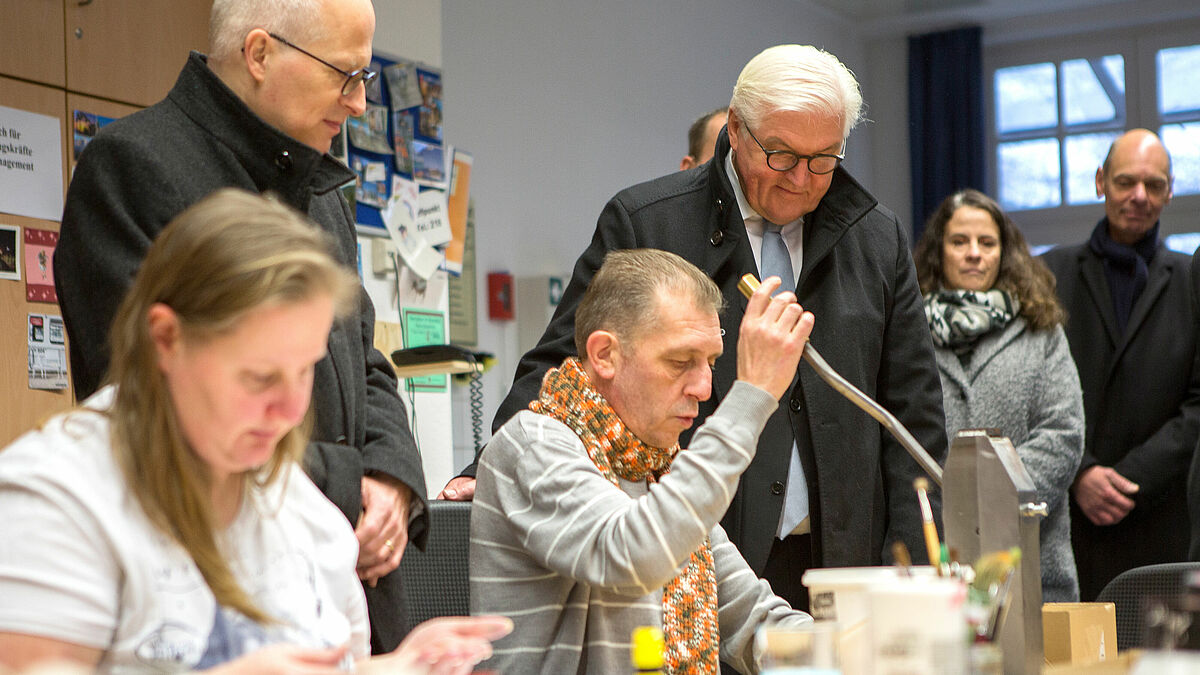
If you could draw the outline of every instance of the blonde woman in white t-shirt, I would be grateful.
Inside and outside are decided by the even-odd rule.
[[[222,190],[181,213],[154,242],[113,324],[109,385],[75,409],[22,437],[0,455],[0,657],[0,667],[23,668],[51,658],[77,662],[104,672],[130,670],[319,673],[381,665],[404,672],[466,673],[490,651],[489,641],[507,632],[510,622],[500,617],[441,619],[419,626],[394,653],[370,660],[366,604],[355,570],[356,539],[344,517],[305,476],[299,465],[305,446],[314,365],[325,356],[332,323],[357,300],[358,280],[330,257],[326,236],[289,208],[248,192]]]

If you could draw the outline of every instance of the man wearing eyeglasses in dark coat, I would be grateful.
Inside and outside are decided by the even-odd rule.
[[[56,284],[70,340],[72,376],[80,400],[100,387],[108,362],[107,331],[116,308],[153,239],[177,213],[221,187],[236,187],[272,194],[301,211],[337,241],[341,263],[355,267],[357,254],[353,214],[338,189],[355,175],[326,153],[346,118],[363,112],[375,22],[371,0],[288,0],[288,11],[280,12],[278,0],[214,0],[211,18],[209,55],[192,52],[172,90],[162,102],[104,127],[81,156],[69,189],[54,263]],[[423,470],[391,366],[373,346],[374,310],[364,290],[358,311],[331,330],[327,357],[316,365],[311,406],[316,424],[304,463],[314,482],[354,525],[359,545],[358,570],[367,594],[373,650],[384,653],[395,648],[408,629],[399,575],[394,573],[409,539],[423,546],[428,521]]]
[[[746,304],[736,285],[745,272],[767,277],[782,263],[802,305],[818,316],[811,342],[836,370],[895,414],[939,463],[944,461],[947,447],[939,381],[905,227],[840,166],[848,134],[860,119],[861,93],[852,73],[832,55],[808,46],[781,45],[762,52],[745,67],[734,90],[727,125],[718,138],[713,159],[700,166],[620,191],[603,209],[591,244],[580,257],[560,305],[540,343],[521,359],[512,390],[497,412],[494,429],[536,398],[543,374],[573,352],[574,309],[608,250],[653,247],[677,253],[707,273],[721,289],[728,306],[721,318],[725,349],[715,368],[712,397],[700,407],[699,425],[714,410],[736,379],[738,329]],[[918,559],[925,550],[913,481],[923,470],[891,436],[863,412],[825,384],[809,366],[803,364],[760,438],[757,453],[721,523],[752,568],[796,608],[809,608],[801,574],[810,567],[878,565],[891,559],[891,542],[903,541]],[[447,498],[469,498],[473,487],[470,467],[442,491]],[[767,238],[773,238],[771,264],[763,264]],[[940,514],[940,495],[934,494],[934,509]],[[680,439],[686,448],[690,432]]]

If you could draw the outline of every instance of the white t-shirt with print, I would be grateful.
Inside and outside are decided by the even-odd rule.
[[[219,607],[188,553],[149,522],[115,461],[109,442],[109,420],[98,412],[80,411],[55,417],[41,429],[26,434],[0,453],[0,631],[37,635],[104,650],[99,672],[178,671],[209,667],[247,654],[266,644],[282,642],[308,646],[351,645],[351,659],[369,655],[369,630],[364,595],[355,571],[358,543],[345,517],[317,489],[299,467],[292,466],[281,479],[266,488],[248,490],[234,522],[217,537],[239,583],[259,607],[278,621],[261,626],[232,610]],[[110,406],[115,392],[110,386],[86,401],[89,408],[102,411]]]

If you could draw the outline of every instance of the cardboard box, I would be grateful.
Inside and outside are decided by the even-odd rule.
[[[1115,659],[1117,655],[1115,608],[1114,603],[1045,603],[1043,607],[1044,657],[1047,664],[1061,664],[1086,665]]]
[[[1061,664],[1045,665],[1042,671],[1042,675],[1129,675],[1137,671],[1143,653],[1139,648],[1120,652],[1117,656],[1111,656],[1104,662],[1081,665]]]

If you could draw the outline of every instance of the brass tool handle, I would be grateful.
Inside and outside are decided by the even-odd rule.
[[[940,488],[942,484],[942,468],[920,444],[895,416],[857,388],[832,368],[819,354],[809,341],[805,346],[803,358],[826,383],[876,420],[895,438],[934,481]],[[738,288],[748,299],[761,284],[753,274],[746,274],[739,281]]]

